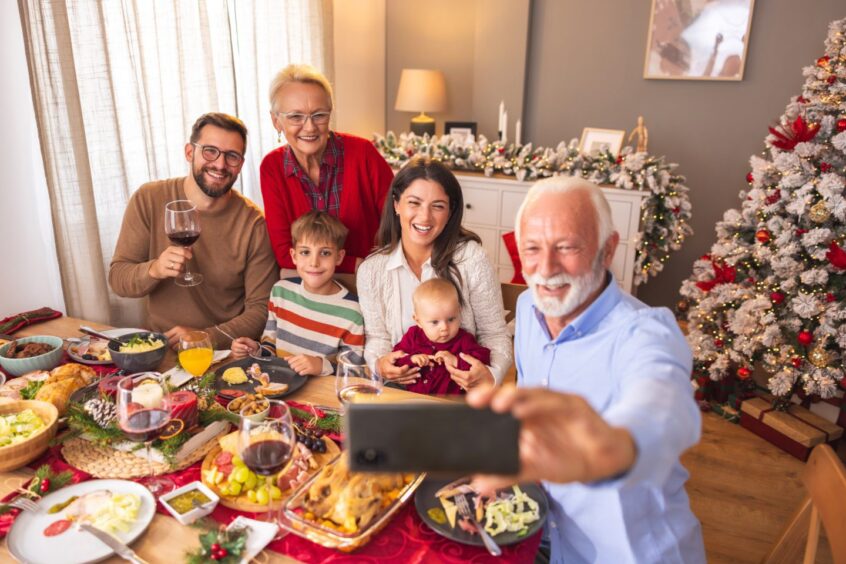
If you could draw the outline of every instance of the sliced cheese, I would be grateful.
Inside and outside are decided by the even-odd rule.
[[[447,519],[450,525],[450,527],[454,528],[456,524],[457,508],[456,504],[445,497],[440,497],[439,499],[441,504],[444,509]]]

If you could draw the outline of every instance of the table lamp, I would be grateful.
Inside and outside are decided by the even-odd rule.
[[[418,69],[402,69],[395,106],[398,111],[420,112],[420,114],[411,119],[410,131],[420,136],[427,132],[430,136],[435,134],[435,120],[424,112],[437,112],[446,110],[446,92],[444,75],[440,70]]]

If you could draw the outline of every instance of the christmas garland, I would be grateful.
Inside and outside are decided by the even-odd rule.
[[[618,158],[606,151],[593,156],[580,153],[575,139],[568,145],[561,141],[555,149],[526,145],[504,144],[499,141],[490,142],[481,134],[475,142],[456,136],[418,136],[412,133],[395,134],[389,131],[386,136],[375,135],[374,145],[392,167],[398,168],[414,156],[426,156],[440,161],[453,170],[482,172],[489,177],[495,173],[515,176],[520,182],[558,175],[580,176],[597,184],[611,184],[620,189],[648,191],[650,195],[643,201],[641,217],[641,234],[636,244],[634,285],[639,285],[661,272],[672,251],[680,250],[683,241],[693,233],[690,226],[691,206],[684,177],[673,173],[677,165],[666,163],[664,157],[657,157],[644,152],[636,153],[626,146]]]

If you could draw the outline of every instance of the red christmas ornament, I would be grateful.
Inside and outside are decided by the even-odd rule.
[[[827,65],[830,59],[831,58],[827,55],[817,58],[817,62],[816,62],[818,66],[823,67]]]
[[[225,547],[221,547],[218,553],[221,559],[226,558],[228,555],[228,551]]]
[[[835,75],[830,75],[826,80],[828,84],[833,84],[835,83],[837,79]]]
[[[837,120],[836,125],[837,130],[841,132],[846,130],[846,119],[842,118]]]
[[[779,189],[776,189],[773,193],[766,197],[766,203],[770,205],[771,205],[777,202],[781,199],[781,194]]]
[[[797,237],[800,237],[809,231],[806,230],[801,228],[797,228],[795,232],[795,233]]]
[[[696,390],[694,393],[694,397],[696,401],[703,401],[705,397],[704,392],[701,390]]]
[[[832,165],[826,162],[821,162],[820,164],[820,168],[821,172],[825,173],[829,171],[832,167]]]
[[[717,348],[721,348],[724,346],[724,342],[723,340],[718,338],[714,340],[714,344]]]
[[[784,294],[780,292],[775,291],[770,293],[770,298],[773,303],[777,305],[778,305],[784,302],[785,296]]]
[[[622,163],[624,159],[623,159],[622,155],[618,155],[616,159],[616,164],[620,164]]]
[[[499,147],[497,150],[499,154],[504,154],[505,150],[505,148],[503,147]]]
[[[765,229],[762,229],[756,232],[755,237],[759,242],[763,244],[767,244],[771,239],[771,235],[769,231]]]
[[[754,278],[750,276],[751,277],[747,277],[746,282],[751,285],[754,285],[756,281],[755,280]]]
[[[754,177],[751,171],[748,174],[747,172],[746,179],[747,183],[753,183],[754,179]]]
[[[44,478],[42,479],[40,484],[39,489],[41,493],[46,493],[49,491],[50,487],[50,482],[49,478]]]
[[[798,369],[799,368],[800,368],[803,362],[802,358],[798,357],[794,357],[791,361],[794,367]]]
[[[776,138],[770,143],[775,147],[787,151],[793,150],[798,143],[812,140],[818,132],[820,127],[819,123],[808,125],[805,121],[802,116],[798,116],[794,122],[789,127],[783,126],[768,128],[770,133]]]
[[[797,102],[799,103],[803,103],[801,104],[807,103],[807,99],[803,98],[805,97],[801,95],[799,97],[798,95]]]
[[[830,303],[836,301],[837,298],[836,297],[833,293],[829,292],[828,292],[825,297],[826,301]]]
[[[808,331],[804,330],[798,334],[797,338],[800,344],[807,346],[813,342],[814,338],[812,333]]]
[[[829,247],[829,251],[825,254],[827,259],[835,268],[842,270],[846,270],[846,251],[839,246],[836,241],[832,241]]]
[[[745,380],[747,379],[751,376],[751,372],[749,368],[745,367],[740,367],[737,371],[737,375],[741,380]]]

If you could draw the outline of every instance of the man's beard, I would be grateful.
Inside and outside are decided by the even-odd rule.
[[[605,281],[605,271],[603,267],[601,253],[599,253],[591,271],[583,276],[572,276],[562,273],[549,278],[545,278],[537,274],[528,274],[524,272],[524,277],[532,292],[535,305],[546,317],[566,317],[583,305],[586,301]],[[557,286],[566,284],[570,285],[563,299],[551,296],[540,296],[537,286]]]
[[[192,174],[196,183],[203,192],[208,196],[212,198],[218,198],[223,196],[230,191],[232,187],[237,180],[237,176],[225,169],[219,170],[206,166],[202,166],[198,169],[193,166]],[[230,179],[229,182],[218,188],[211,187],[206,183],[204,173],[206,171],[212,171],[229,175]]]

